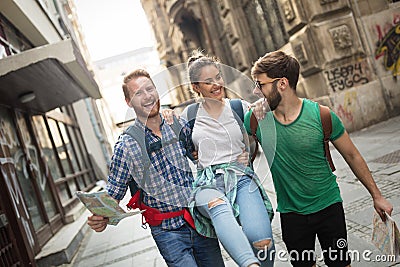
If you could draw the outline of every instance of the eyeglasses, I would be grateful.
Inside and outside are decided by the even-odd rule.
[[[222,76],[220,71],[215,77],[216,78],[209,78],[204,80],[203,83],[207,84],[208,85],[215,83],[213,84],[219,84],[220,80],[221,82]]]
[[[262,83],[259,81],[258,80],[254,81],[255,86],[257,89],[262,90],[262,87],[266,84],[272,83],[277,80],[282,79],[281,77],[279,78],[274,78],[270,81],[263,83]]]

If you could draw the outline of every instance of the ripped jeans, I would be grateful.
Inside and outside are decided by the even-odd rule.
[[[217,189],[206,188],[196,193],[195,200],[198,209],[201,214],[211,219],[218,238],[228,253],[238,265],[246,267],[253,263],[261,264],[261,266],[273,266],[274,260],[275,248],[273,242],[271,224],[259,190],[254,190],[254,183],[249,176],[243,176],[238,179],[237,188],[237,193],[235,203],[239,204],[240,214],[238,220],[234,216],[232,207],[225,196],[223,186],[217,184]],[[253,244],[264,240],[271,240],[267,250],[261,251],[255,248]],[[209,208],[209,202],[215,201],[215,199],[221,199],[225,203],[215,203]]]

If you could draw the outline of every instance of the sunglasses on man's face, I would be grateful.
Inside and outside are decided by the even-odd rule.
[[[277,80],[281,79],[283,78],[274,78],[270,81],[269,81],[262,83],[260,81],[256,80],[254,82],[256,88],[260,90],[262,90],[262,87],[267,84],[272,83]]]

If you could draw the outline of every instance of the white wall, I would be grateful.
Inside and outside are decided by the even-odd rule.
[[[101,171],[102,177],[95,177],[98,179],[104,179],[107,177],[108,169],[107,163],[102,150],[101,144],[95,132],[92,124],[90,118],[85,101],[81,100],[73,104],[73,105],[77,118],[88,153],[92,155],[92,159],[96,160],[95,161],[94,163],[98,166]],[[96,168],[95,166],[92,167]]]

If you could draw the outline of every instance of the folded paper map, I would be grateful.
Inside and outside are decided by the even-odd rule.
[[[374,212],[373,222],[372,243],[382,252],[387,255],[394,255],[399,258],[400,252],[400,233],[395,221],[388,215],[386,213],[386,220],[387,221],[383,222],[378,214]]]
[[[91,193],[79,191],[77,191],[76,195],[89,211],[96,215],[100,216],[107,217],[109,220],[108,224],[112,225],[116,225],[123,219],[130,216],[141,213],[141,211],[125,212],[119,205],[117,201],[108,195],[106,191],[100,191]]]

